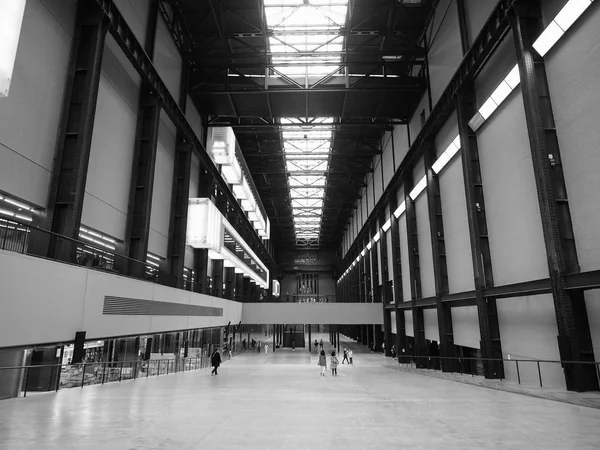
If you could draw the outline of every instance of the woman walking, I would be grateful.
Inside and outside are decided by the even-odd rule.
[[[338,360],[336,356],[336,352],[332,350],[331,354],[331,358],[330,365],[332,373],[332,376],[337,376],[337,372]]]
[[[318,364],[321,368],[321,375],[324,376],[325,376],[326,364],[326,356],[324,350],[321,350],[319,357]]]

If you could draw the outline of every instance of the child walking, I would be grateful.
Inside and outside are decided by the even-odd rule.
[[[326,356],[324,350],[321,350],[319,357],[318,365],[321,367],[321,375],[324,376],[325,376],[326,364]]]
[[[336,356],[336,352],[332,350],[331,355],[331,360],[330,364],[332,373],[332,376],[337,376],[337,372],[338,360]]]

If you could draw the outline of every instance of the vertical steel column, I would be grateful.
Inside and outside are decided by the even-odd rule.
[[[580,272],[568,199],[544,61],[531,46],[543,30],[540,1],[517,1],[510,13],[510,18],[515,44],[521,80],[524,104],[536,185],[558,331],[558,341],[561,360],[587,362],[595,360],[583,290],[566,291],[565,276]],[[581,364],[563,364],[567,389],[577,391],[598,390],[598,382],[594,366]]]
[[[372,280],[371,273],[371,260],[369,252],[366,249],[366,245],[368,242],[368,233],[367,238],[363,240],[362,245],[365,250],[365,255],[362,257],[364,269],[364,273],[363,276],[365,284],[365,290],[367,302],[379,302],[381,297],[375,296],[373,284],[378,284]]]
[[[442,357],[455,357],[455,352],[450,305],[441,303],[441,296],[449,292],[446,253],[439,179],[431,168],[437,157],[434,142],[429,141],[425,143],[424,153],[427,181],[427,193],[429,218],[433,258],[434,277],[436,292],[436,304],[440,343],[440,353]],[[442,360],[441,371],[453,371],[454,365],[454,359]]]
[[[474,277],[474,283],[481,340],[480,345],[482,358],[502,358],[502,351],[499,324],[495,297],[483,297],[483,288],[494,286],[493,272],[492,268],[482,180],[476,134],[470,129],[468,122],[477,111],[476,106],[475,92],[472,84],[459,92],[456,102],[457,119],[462,149],[461,154],[466,200],[467,217],[468,221]],[[501,362],[483,362],[485,378],[504,378],[504,368]]]
[[[381,262],[381,267],[380,269],[382,277],[382,283],[381,287],[382,295],[382,303],[387,304],[392,303],[393,298],[392,293],[389,287],[389,276],[390,264],[388,260],[387,235],[390,231],[390,229],[386,232],[381,228],[386,221],[385,208],[379,210],[378,221],[380,232],[380,250],[381,254],[380,258]]]
[[[158,140],[158,135],[162,105],[162,101],[148,82],[142,82],[139,98],[138,117],[136,128],[136,140],[132,168],[126,232],[126,240],[129,257],[140,261],[146,261],[148,248],[156,159]],[[153,0],[150,4],[148,15],[148,22],[144,49],[152,61],[154,52],[158,14],[158,0]],[[129,274],[137,276],[142,276],[145,269],[142,265],[135,265],[129,268]]]
[[[64,95],[61,122],[52,178],[48,214],[51,231],[78,240],[81,221],[98,93],[105,39],[108,29],[108,23],[103,12],[93,0],[79,0],[77,7],[77,22],[70,55],[68,82]],[[55,258],[66,261],[74,261],[76,254],[76,246],[70,245],[65,241],[60,248],[51,248],[50,252]]]
[[[466,6],[464,0],[457,0],[457,8],[459,27],[461,42],[462,52],[464,56],[467,53],[470,47],[470,40],[468,28]]]
[[[400,242],[399,222],[394,216],[390,230],[392,241],[392,266],[394,275],[393,280],[394,297],[396,300],[396,326],[397,330],[395,346],[397,354],[402,349],[406,348],[406,339],[404,313],[403,310],[398,310],[397,305],[403,302],[402,269],[401,258],[400,253],[401,251]],[[394,191],[394,195],[390,199],[390,211],[392,217],[398,206],[398,193]],[[391,356],[389,341],[386,338],[386,355]]]
[[[423,309],[416,306],[416,300],[422,297],[420,268],[419,261],[419,254],[416,211],[415,204],[408,195],[413,188],[414,184],[413,180],[412,167],[405,172],[407,173],[404,183],[404,190],[406,206],[407,234],[407,239],[409,250],[409,270],[411,285],[411,297],[413,318],[414,344],[413,353],[417,367],[426,367],[424,356],[427,352],[425,338]]]
[[[242,302],[244,301],[243,280],[243,275],[241,274],[236,273],[235,276],[235,296],[234,300],[239,301],[237,302]]]
[[[188,204],[192,164],[192,147],[178,130],[177,134],[172,189],[170,229],[168,245],[168,256],[170,273],[177,278],[177,287],[184,287],[183,273],[185,262],[185,257],[187,222]],[[187,105],[187,96],[189,76],[189,66],[183,55],[179,103],[180,108],[185,112]]]

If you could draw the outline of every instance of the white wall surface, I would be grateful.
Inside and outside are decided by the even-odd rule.
[[[598,239],[598,226],[600,222],[600,197],[593,194],[600,192],[600,178],[598,172],[600,165],[600,64],[600,28],[598,24],[600,20],[600,9],[593,4],[545,58],[550,91],[573,225],[581,270],[591,270],[600,269],[600,239]]]
[[[436,10],[436,19],[434,22],[432,41],[429,45],[430,49],[428,56],[431,88],[433,105],[437,102],[451,78],[454,74],[462,59],[462,53],[457,8],[455,0],[441,0]]]
[[[159,75],[176,102],[179,102],[179,98],[182,69],[182,59],[163,18],[159,15],[157,23],[154,60],[155,67]]]
[[[93,133],[82,217],[82,224],[89,226],[121,240],[125,240],[132,162],[134,154],[140,79],[136,74],[131,74],[132,68],[112,37],[108,36],[104,52]]]
[[[379,155],[375,159],[374,167],[374,171],[372,175],[374,186],[374,195],[373,197],[375,205],[380,198],[383,192],[382,179],[382,159]]]
[[[163,257],[167,256],[171,201],[172,187],[176,140],[176,129],[174,125],[163,111],[161,115],[159,130],[156,162],[152,203],[148,251]]]
[[[408,309],[410,310],[405,310],[403,311],[405,320],[405,332],[406,336],[409,336],[414,337],[414,333],[413,316],[412,310]]]
[[[0,298],[3,312],[0,316],[0,347],[72,341],[76,331],[86,331],[86,338],[93,339],[115,336],[152,333],[180,329],[222,326],[229,322],[236,323],[241,319],[242,304],[231,301],[175,289],[110,274],[14,253],[0,251],[0,282],[3,288]],[[224,308],[222,317],[133,316],[103,315],[102,311],[105,295]],[[28,282],[32,273],[36,275],[36,283]]]
[[[382,157],[383,165],[382,164],[383,174],[383,182],[386,187],[389,183],[395,172],[394,150],[395,146],[395,139],[394,142],[394,146],[392,146],[391,132],[385,132],[383,140],[384,144],[383,146],[384,150]]]
[[[411,251],[408,246],[407,223],[406,214],[403,214],[399,219],[400,247],[400,254],[403,274],[402,278],[403,300],[406,301],[411,301],[411,286],[409,262],[409,251]]]
[[[145,41],[146,31],[148,20],[149,6],[150,2],[147,0],[114,0],[115,4],[136,38],[143,48]]]
[[[528,137],[525,121],[524,107],[519,87],[496,111],[478,133],[479,143],[479,153],[486,206],[486,213],[495,285],[507,284],[544,278],[548,276],[547,263]]]
[[[429,340],[440,342],[438,322],[437,313],[437,309],[424,309],[423,311],[425,334],[425,338]]]
[[[246,303],[243,308],[241,320],[245,323],[272,323],[337,324],[383,324],[383,313],[382,304],[378,303]]]
[[[451,309],[453,331],[454,337],[454,343],[457,345],[478,349],[480,348],[480,334],[477,309],[477,306],[468,306],[464,307],[456,307]]]
[[[394,263],[393,252],[392,237],[391,233],[393,232],[391,226],[385,234],[386,243],[387,247],[388,271],[388,281],[393,280],[394,276]]]
[[[419,255],[419,262],[421,281],[421,289],[422,297],[430,297],[436,295],[435,284],[435,279],[433,267],[433,260],[431,236],[429,217],[427,193],[424,190],[421,195],[415,200],[415,207],[417,219],[417,227]]]
[[[533,296],[502,299],[497,300],[498,318],[502,343],[503,358],[520,359],[560,360],[557,338],[558,334],[552,296],[548,294]],[[559,364],[541,364],[543,386],[565,389],[564,377],[562,369]],[[538,381],[537,364],[529,363],[519,363],[519,371],[522,383],[535,385]],[[507,379],[517,381],[516,364],[507,362],[504,364]]]
[[[48,195],[60,121],[72,38],[74,31],[75,0],[30,0],[27,1],[9,96],[0,100],[0,186],[0,190],[44,208],[47,206]]]

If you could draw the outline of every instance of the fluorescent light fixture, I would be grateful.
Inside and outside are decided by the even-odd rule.
[[[449,157],[447,152],[445,151],[440,156],[436,162],[432,165],[432,170],[437,174],[441,171],[446,164],[450,161],[450,157]],[[399,217],[399,216],[401,213],[397,216],[395,217]],[[396,215],[395,212],[394,215]]]
[[[241,268],[235,267],[234,270],[236,274],[242,274],[243,272],[243,270]]]
[[[556,22],[552,21],[533,44],[534,49],[543,57],[554,45],[562,36],[564,32]]]
[[[445,151],[445,152],[450,160],[453,156],[460,150],[461,146],[460,136],[458,135],[452,142]]]
[[[146,260],[146,263],[156,267],[160,267],[159,264],[156,263],[152,261]]]
[[[258,220],[258,215],[256,211],[250,211],[249,210],[248,215],[249,220],[253,222],[257,222]]]
[[[226,259],[224,259],[223,262],[224,267],[228,268],[232,268],[236,266],[233,263]]]
[[[147,253],[147,258],[150,258],[158,261],[162,261],[160,260],[163,259],[150,253]]]
[[[361,256],[364,257],[366,253],[366,251],[364,248],[361,252]]]
[[[33,218],[17,214],[15,214],[15,218],[18,218],[29,222],[33,221]]]
[[[493,93],[492,92],[491,97],[497,105],[500,105],[508,96],[512,91],[511,87],[503,80]]]
[[[234,156],[231,164],[221,166],[221,171],[227,183],[236,185],[241,184],[242,180],[242,175],[241,168],[237,160]]]
[[[11,0],[0,2],[0,28],[1,32],[0,59],[0,97],[4,97],[8,96],[14,68],[25,8],[26,0]]]
[[[241,184],[237,184],[233,185],[232,189],[235,197],[239,200],[244,200],[248,199],[251,194],[248,192],[250,191],[247,180],[245,176],[242,176],[242,180]]]
[[[487,99],[487,100],[481,107],[478,112],[482,115],[482,117],[486,120],[490,117],[497,108],[499,106],[498,105],[491,97]]]
[[[399,218],[401,215],[406,209],[406,205],[405,201],[403,201],[394,212],[393,214],[395,218]]]
[[[554,21],[562,30],[566,32],[570,27],[583,13],[591,4],[593,2],[590,0],[569,0],[557,15],[554,19]]]
[[[485,120],[482,115],[478,112],[477,112],[469,122],[469,124],[470,128],[474,131],[476,131],[482,126],[485,121]]]
[[[21,209],[24,209],[29,211],[33,209],[26,205],[17,201],[8,198],[4,198],[4,201],[17,207]]]
[[[379,241],[380,239],[380,234],[378,231],[373,238],[373,240],[375,243]]]
[[[0,214],[6,215],[7,216],[11,216],[11,217],[15,215],[16,214],[12,212],[7,210],[1,209],[0,210]]]
[[[382,229],[386,233],[391,226],[391,218],[390,218],[383,224]]]
[[[366,247],[368,249],[366,250],[371,250],[372,246],[372,242],[369,242]]]
[[[426,176],[423,176],[423,177],[417,184],[409,194],[410,198],[414,201],[418,196],[424,190],[427,185],[427,183]]]
[[[504,82],[506,82],[510,88],[514,90],[520,83],[520,76],[519,69],[518,65],[515,65],[511,71],[509,73],[504,80]]]

